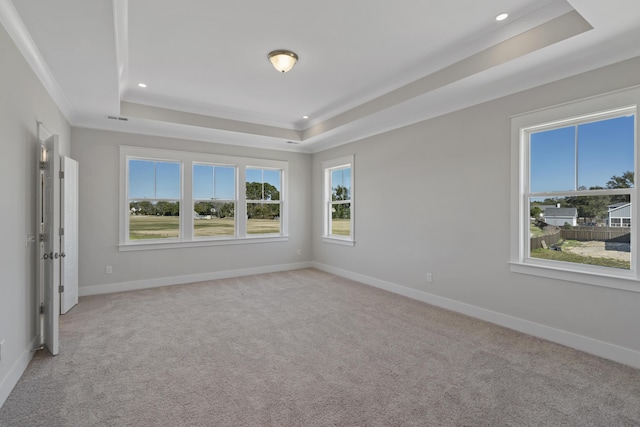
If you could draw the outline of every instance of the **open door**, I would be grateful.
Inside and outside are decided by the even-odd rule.
[[[59,351],[60,277],[60,264],[59,260],[60,248],[60,160],[58,135],[53,135],[44,142],[44,156],[41,169],[43,170],[42,187],[42,222],[40,250],[39,251],[43,275],[42,275],[44,287],[42,308],[44,313],[43,342],[52,355],[57,355]]]
[[[65,314],[74,306],[78,303],[78,162],[68,157],[62,157],[62,164],[61,186],[62,192],[62,228],[60,262],[61,262],[61,281],[60,310],[61,314]]]

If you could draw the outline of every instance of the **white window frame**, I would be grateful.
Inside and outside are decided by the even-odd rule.
[[[288,241],[288,223],[289,219],[288,204],[288,161],[227,156],[204,153],[160,149],[120,145],[119,223],[119,251],[127,251],[240,244]],[[129,240],[128,165],[128,160],[133,158],[166,161],[181,162],[181,166],[180,237],[176,239]],[[193,237],[193,215],[187,214],[193,210],[193,165],[204,163],[227,166],[236,166],[236,208],[234,213],[236,224],[235,228],[236,236]],[[280,194],[281,202],[281,232],[277,234],[247,234],[246,223],[246,196],[245,171],[251,167],[257,167],[267,169],[276,169],[281,171],[281,189]]]
[[[324,242],[351,246],[355,246],[355,179],[354,154],[322,162],[323,176],[323,232],[322,239]],[[331,172],[338,169],[348,168],[347,167],[351,169],[350,176],[350,186],[351,190],[350,199],[350,206],[351,210],[350,219],[350,236],[345,236],[330,234],[331,226],[331,216],[330,212],[332,203]]]
[[[278,204],[280,207],[280,212],[281,212],[279,220],[281,231],[283,226],[283,215],[282,217],[283,201],[282,192],[281,192],[279,200],[259,200],[247,199],[245,196],[244,205],[245,211],[246,213],[247,204],[251,203],[258,204]],[[278,168],[272,168],[251,164],[246,166],[245,171],[248,169],[273,170],[282,170]],[[280,184],[281,188],[284,188],[283,177],[283,172],[280,175]],[[250,234],[250,236],[271,236],[275,234]],[[246,191],[246,178],[244,183],[243,181],[244,190]],[[263,179],[263,185],[264,183],[264,177]]]
[[[510,117],[511,118],[511,222],[510,267],[512,272],[570,281],[585,284],[640,292],[640,278],[638,270],[640,252],[638,244],[638,215],[633,215],[631,221],[631,244],[633,249],[630,270],[610,268],[546,260],[529,257],[529,213],[528,209],[529,149],[529,134],[543,130],[620,116],[623,112],[635,109],[635,119],[634,174],[637,175],[639,162],[638,135],[638,105],[640,105],[640,87],[635,87]],[[632,206],[638,206],[638,184],[634,188],[623,190],[630,195]],[[603,194],[602,190],[586,190],[579,193],[585,196]],[[622,190],[608,190],[606,194],[614,194]]]

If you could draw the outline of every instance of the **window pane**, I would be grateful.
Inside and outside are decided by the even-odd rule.
[[[330,234],[332,235],[351,236],[351,220],[350,222],[351,214],[351,203],[330,203],[331,215]]]
[[[156,199],[180,199],[180,164],[175,162],[156,162]]]
[[[235,203],[231,202],[205,201],[194,202],[194,236],[198,237],[219,236],[235,236]]]
[[[530,192],[536,192],[567,191],[576,189],[575,176],[575,126],[556,129],[530,134]]]
[[[155,161],[139,160],[128,160],[128,167],[129,178],[128,189],[128,194],[130,199],[155,199]]]
[[[193,164],[193,197],[196,199],[214,199],[214,181],[213,166],[209,165]]]
[[[246,168],[246,200],[280,200],[281,182],[281,170],[255,169]]]
[[[170,202],[162,201],[154,202],[142,200],[129,202],[130,209],[129,226],[129,240],[175,238],[179,237],[180,221],[180,207],[178,202]]]
[[[608,185],[613,176],[623,177],[626,172],[632,173],[634,169],[634,116],[626,116],[589,123],[578,126],[578,183],[580,189],[605,188],[633,187],[632,174],[628,180],[615,181]]]
[[[614,196],[578,196],[543,200],[530,199],[531,222],[530,227],[530,257],[535,258],[624,269],[630,269],[631,251],[630,238],[631,234],[631,210],[630,195],[618,195]]]
[[[332,200],[350,200],[351,194],[351,168],[344,168],[331,171],[331,178]]]
[[[247,234],[281,234],[280,209],[280,204],[276,203],[247,203]]]
[[[212,199],[235,200],[235,167],[207,165],[197,164],[193,166],[193,197],[196,199]]]
[[[225,200],[236,200],[235,181],[235,167],[220,166],[216,166],[214,172],[214,181],[215,185],[214,192],[214,198]]]

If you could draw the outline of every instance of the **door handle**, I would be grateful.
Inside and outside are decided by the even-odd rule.
[[[54,255],[54,259],[58,259],[59,255],[60,254],[56,253]]]
[[[63,253],[60,253],[60,257],[63,258],[66,256],[65,252],[61,252]]]

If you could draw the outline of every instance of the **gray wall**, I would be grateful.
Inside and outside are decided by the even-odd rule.
[[[2,220],[0,224],[0,235],[3,243],[0,250],[0,342],[4,340],[4,354],[0,363],[0,405],[21,373],[29,359],[36,335],[36,243],[26,244],[26,235],[36,235],[36,168],[40,144],[37,137],[37,122],[41,121],[52,132],[60,135],[61,153],[69,155],[70,126],[32,71],[2,26],[0,24],[0,142],[2,149],[0,160],[0,181],[2,204]]]
[[[640,84],[640,57],[609,67],[520,93],[316,154],[313,159],[313,246],[314,260],[321,265],[343,270],[528,321],[635,350],[640,352],[640,293],[631,292],[516,274],[509,271],[510,215],[510,115],[550,106],[625,87]],[[322,195],[322,161],[349,154],[355,154],[355,248],[322,243]],[[427,272],[433,273],[433,283],[426,283]]]
[[[146,284],[166,283],[165,279],[197,275],[204,275],[233,270],[248,270],[263,267],[286,265],[310,260],[311,177],[309,172],[311,167],[311,155],[287,152],[280,152],[202,142],[188,141],[152,136],[74,128],[72,132],[72,157],[80,163],[79,222],[79,283],[81,295],[93,292],[91,286],[101,285],[100,292],[119,289],[118,284],[142,281]],[[199,247],[123,252],[118,252],[119,166],[119,145],[126,145],[279,160],[289,161],[289,216],[289,240],[285,242]],[[106,265],[113,266],[113,274],[105,274]],[[301,249],[301,256],[297,255],[297,249]]]

